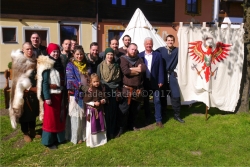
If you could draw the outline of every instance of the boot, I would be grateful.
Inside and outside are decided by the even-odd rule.
[[[123,127],[120,127],[120,129],[118,133],[115,138],[119,138],[123,133]]]
[[[181,123],[185,123],[185,121],[180,118],[180,112],[178,111],[174,111],[174,119],[177,121]]]
[[[48,145],[47,148],[49,148],[50,150],[54,150],[59,148],[54,144],[51,145]]]
[[[186,122],[179,117],[174,116],[174,119],[181,123],[185,123]]]
[[[172,97],[171,99],[172,107],[174,111],[174,119],[181,123],[185,123],[185,121],[180,118],[180,113],[181,105],[180,98],[178,97],[176,98]]]
[[[24,139],[24,141],[28,143],[32,141],[32,140],[29,135],[28,133],[24,133],[24,137],[23,135]]]
[[[41,135],[36,134],[35,129],[30,129],[30,137],[35,138],[41,138]]]

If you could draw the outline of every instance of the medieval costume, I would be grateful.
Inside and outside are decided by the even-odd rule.
[[[38,58],[38,56],[43,55],[47,55],[48,54],[46,50],[48,48],[42,45],[39,45],[39,47],[35,47],[32,45],[33,50],[33,54],[34,58]]]
[[[108,64],[106,59],[98,66],[97,71],[97,73],[100,79],[102,84],[105,88],[105,93],[110,96],[108,96],[108,99],[109,103],[104,105],[105,118],[107,127],[107,134],[108,138],[113,138],[114,134],[115,136],[116,130],[117,114],[119,110],[117,98],[118,96],[115,94],[119,93],[118,89],[121,79],[121,74],[119,64],[113,61],[112,63]],[[109,52],[113,53],[114,52],[111,48],[107,48],[105,51],[105,55]]]
[[[146,72],[146,67],[142,59],[136,55],[136,56],[132,57],[125,55],[120,58],[121,62],[120,66],[123,74],[122,79],[123,77],[123,87],[122,92],[123,98],[120,103],[119,107],[121,111],[119,117],[119,125],[120,129],[118,134],[117,137],[118,137],[124,132],[126,128],[133,130],[137,130],[136,125],[136,119],[140,102],[142,99],[141,92],[143,88],[143,77],[145,70]],[[131,69],[129,68],[138,67],[140,63],[141,67],[141,71],[142,72],[137,75],[133,76],[131,76]]]
[[[104,92],[100,89],[102,88],[91,87],[92,91],[91,92],[87,92],[84,97],[84,102],[86,103],[87,113],[86,112],[87,116],[86,135],[86,145],[89,147],[97,147],[103,145],[107,143],[106,130],[105,120],[103,110],[103,106],[101,103],[98,107],[93,104],[98,101],[100,101],[106,98],[105,97]]]
[[[38,89],[37,93],[40,103],[40,119],[43,119],[43,125],[42,144],[46,146],[54,146],[56,142],[61,143],[65,141],[65,120],[66,116],[65,111],[65,102],[63,97],[64,85],[64,69],[60,58],[56,59],[50,56],[50,53],[55,50],[59,51],[59,47],[56,44],[50,43],[47,49],[49,56],[39,56],[37,62],[38,85]],[[57,89],[50,89],[50,84],[57,85]],[[51,104],[48,104],[44,101],[51,100]]]
[[[21,125],[21,129],[25,136],[35,137],[36,116],[38,116],[39,110],[38,100],[35,93],[30,91],[26,92],[32,87],[36,87],[36,60],[32,58],[27,57],[19,50],[11,53],[12,61],[12,81],[13,79],[12,86],[10,96],[10,106],[9,111],[12,128],[16,128],[18,120]],[[27,91],[24,93],[25,89]]]
[[[91,57],[90,53],[86,53],[85,56],[86,59],[88,64],[90,65],[91,69],[91,73],[96,73],[97,72],[97,68],[98,66],[102,61],[102,59],[98,57],[97,56],[96,60],[92,60],[95,58],[92,59],[88,57],[90,56]]]
[[[66,54],[62,54],[61,52],[60,57],[60,58],[62,62],[62,64],[64,68],[65,69],[70,59],[71,57],[72,59],[72,55],[73,56],[71,52],[70,52]]]
[[[84,108],[85,110],[83,99],[85,93],[88,89],[88,75],[90,74],[90,70],[85,59],[81,62],[79,62],[73,58],[71,58],[69,63],[68,63],[66,68],[67,86],[69,97],[69,112],[67,117],[66,130],[66,139],[71,141],[71,142],[75,144],[79,142],[87,140],[86,139],[86,114]]]
[[[119,49],[119,53],[122,57],[122,55],[126,55],[127,53],[127,49],[125,49],[122,47],[120,47]],[[139,54],[139,51],[137,49],[137,54]]]
[[[123,53],[123,55],[126,55],[127,54],[127,50],[122,47],[120,47],[119,50],[119,52]]]
[[[114,61],[119,64],[120,64],[120,58],[122,55],[126,55],[124,53],[119,51],[119,50],[115,51],[114,52]],[[100,53],[99,52],[99,57],[103,60],[105,60],[106,56],[105,51]]]
[[[165,76],[165,81],[164,85],[166,90],[170,90],[171,100],[172,107],[174,111],[174,118],[180,122],[184,122],[184,121],[180,119],[180,111],[181,107],[180,94],[179,84],[178,83],[175,72],[174,70],[176,69],[178,62],[178,49],[179,48],[175,47],[170,48],[166,46],[167,47],[161,47],[156,50],[159,51],[161,53],[163,61],[163,65],[165,69],[164,72]],[[167,106],[166,102],[167,92],[165,92],[165,96],[162,100],[162,106]]]

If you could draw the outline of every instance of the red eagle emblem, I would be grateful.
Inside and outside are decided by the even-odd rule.
[[[190,42],[189,45],[189,50],[190,56],[192,56],[195,61],[199,63],[203,63],[202,69],[199,71],[196,66],[198,65],[193,64],[192,68],[195,68],[197,72],[198,75],[203,79],[201,72],[204,71],[205,77],[206,82],[208,82],[210,78],[210,76],[213,76],[215,72],[218,68],[216,68],[211,74],[211,64],[216,64],[216,62],[220,62],[227,58],[230,46],[232,45],[228,44],[225,44],[221,42],[217,42],[215,49],[213,51],[211,45],[205,46],[203,42],[201,41],[197,41],[193,42]],[[206,38],[206,40],[211,39],[213,38]]]

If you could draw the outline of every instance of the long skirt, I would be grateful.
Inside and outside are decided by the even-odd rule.
[[[95,116],[91,110],[92,109],[87,108],[87,115],[89,115],[90,119],[91,120],[87,121],[86,132],[86,146],[91,148],[96,147],[103,145],[107,143],[107,138],[105,129],[103,129],[103,126],[99,127],[101,131],[96,131],[96,127],[92,127],[93,125],[93,120]],[[103,114],[101,120],[102,118],[103,122],[105,127],[105,119]],[[99,118],[101,115],[101,114],[99,114]]]
[[[50,145],[55,143],[56,142],[62,143],[65,139],[65,113],[60,113],[66,110],[61,110],[62,94],[51,94],[51,100],[52,104],[50,105],[49,105],[44,102],[44,114],[43,125],[42,130],[43,128],[42,140],[42,144],[45,145]]]
[[[64,131],[65,129],[65,121],[66,119],[65,112],[63,116],[61,116],[61,104],[62,94],[51,94],[51,98],[52,104],[50,105],[44,102],[44,114],[43,125],[42,129],[47,132],[51,132],[55,133]]]
[[[75,144],[77,144],[81,139],[81,141],[85,141],[86,139],[86,115],[83,108],[79,106],[79,104],[75,101],[75,97],[74,96],[70,96],[69,109],[69,114],[67,115],[66,126],[66,140],[68,140]],[[83,101],[82,102],[83,104]]]
[[[117,114],[119,111],[119,107],[118,103],[119,104],[116,100],[116,97],[110,96],[108,100],[109,101],[108,103],[104,105],[105,119],[107,127],[107,133],[108,137],[111,137],[115,135],[116,133],[117,127],[116,123],[117,125]],[[110,91],[113,91],[109,94],[113,95],[115,91],[115,89],[111,89]]]

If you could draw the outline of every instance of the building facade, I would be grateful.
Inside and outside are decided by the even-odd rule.
[[[65,0],[55,1],[45,0],[41,1],[23,0],[1,0],[0,41],[0,72],[4,71],[11,60],[10,56],[11,50],[20,49],[23,43],[29,40],[31,32],[38,32],[42,38],[42,44],[46,46],[50,42],[61,44],[62,40],[66,38],[76,38],[79,44],[83,45],[85,52],[89,52],[89,43],[98,41],[99,45],[99,51],[104,51],[109,45],[109,40],[114,37],[119,39],[137,8],[141,9],[147,19],[163,39],[169,34],[173,34],[176,38],[176,46],[178,46],[177,32],[179,27],[179,22],[193,22],[197,23],[206,22],[213,22],[213,12],[215,4],[218,0],[83,0]],[[241,6],[242,0],[220,0],[220,20],[227,16],[243,16],[243,9]]]
[[[1,40],[0,45],[1,50],[0,53],[0,72],[2,72],[6,69],[8,64],[11,60],[10,54],[12,50],[21,49],[24,42],[30,41],[30,36],[33,32],[37,32],[41,36],[41,40],[42,45],[47,46],[51,42],[56,43],[60,45],[65,38],[69,39],[73,38],[77,39],[78,43],[85,48],[89,48],[89,43],[94,40],[96,40],[96,31],[93,27],[93,23],[95,22],[95,5],[95,1],[91,1],[67,0],[54,1],[46,0],[41,1],[23,0],[15,1],[17,0],[2,0],[1,3],[0,37]]]

